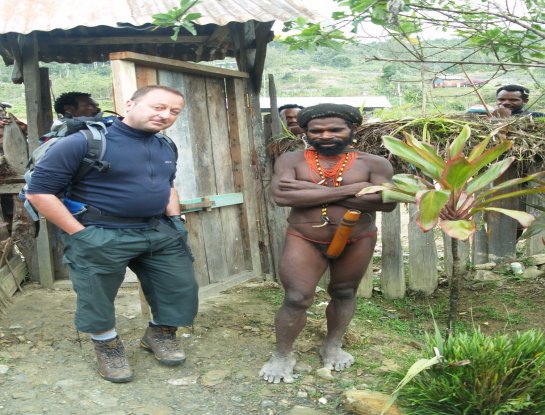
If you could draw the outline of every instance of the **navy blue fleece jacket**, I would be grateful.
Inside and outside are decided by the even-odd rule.
[[[174,153],[168,144],[157,138],[154,134],[134,129],[117,120],[108,130],[106,151],[103,159],[110,162],[111,166],[109,172],[101,173],[94,169],[73,187],[67,196],[98,208],[106,215],[125,217],[149,217],[163,214],[169,201],[170,192],[176,172],[176,161]],[[76,133],[53,144],[36,166],[28,190],[32,194],[58,194],[68,187],[80,164],[87,150],[86,137],[81,133]]]

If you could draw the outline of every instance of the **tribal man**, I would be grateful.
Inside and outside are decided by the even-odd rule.
[[[383,203],[380,194],[375,194],[356,197],[356,193],[368,186],[382,184],[392,179],[393,169],[387,159],[359,151],[352,147],[356,129],[362,122],[362,117],[357,108],[346,105],[330,104],[320,104],[302,109],[297,116],[298,123],[305,131],[310,147],[303,151],[284,153],[275,164],[272,186],[273,197],[278,206],[291,206],[279,274],[285,293],[284,301],[275,318],[276,348],[270,359],[261,369],[260,376],[270,383],[293,382],[293,370],[296,361],[292,345],[306,323],[306,312],[313,302],[316,287],[322,275],[329,265],[331,277],[328,290],[331,300],[326,308],[327,334],[320,351],[324,367],[338,371],[348,368],[354,361],[353,356],[342,350],[342,339],[355,311],[357,288],[372,258],[376,241],[375,211],[393,211],[395,203]],[[362,213],[354,227],[343,252],[335,260],[325,254],[343,217],[348,210],[356,210]]]

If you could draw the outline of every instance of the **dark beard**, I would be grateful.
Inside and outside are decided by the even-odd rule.
[[[342,154],[346,147],[352,143],[353,135],[354,137],[354,132],[351,132],[349,137],[345,140],[332,140],[327,142],[327,144],[336,144],[331,147],[323,147],[321,141],[317,140],[311,140],[307,138],[308,144],[312,146],[318,153],[327,156],[332,156]]]

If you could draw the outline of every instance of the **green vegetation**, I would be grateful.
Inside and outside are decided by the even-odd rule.
[[[449,339],[444,343],[437,341],[438,337],[427,336],[426,355],[435,356],[434,348],[437,348],[443,358],[439,364],[419,374],[400,391],[400,400],[407,405],[408,413],[416,415],[443,414],[448,415],[477,414],[487,415],[500,414],[545,414],[545,337],[541,331],[532,330],[510,336],[505,334],[488,336],[477,329],[470,333],[463,333]],[[399,372],[399,378],[403,377],[404,372]]]
[[[393,119],[422,115],[422,97],[426,98],[426,114],[451,113],[481,103],[471,87],[455,88],[432,88],[432,81],[436,74],[454,75],[464,78],[463,73],[439,64],[424,64],[417,67],[395,62],[380,62],[374,58],[387,59],[404,56],[407,52],[395,41],[344,46],[342,50],[319,48],[315,51],[289,51],[287,46],[277,42],[270,42],[268,50],[262,95],[268,95],[268,74],[274,74],[278,96],[361,96],[385,95],[394,107],[375,113],[381,119]],[[75,90],[89,92],[97,99],[102,109],[113,110],[111,70],[109,62],[99,63],[77,65],[53,63],[45,63],[41,65],[49,68],[53,95]],[[493,80],[480,88],[480,93],[489,104],[494,104],[495,90],[504,83],[521,83],[532,90],[531,103],[540,97],[540,87],[533,79],[545,79],[545,68],[535,68],[530,71],[519,71],[506,74],[496,73],[493,67],[466,65],[466,69],[472,79]],[[12,67],[0,66],[0,101],[7,101],[13,105],[12,113],[21,118],[25,118],[24,87],[11,82]],[[458,60],[467,51],[456,46],[456,40],[434,40],[438,44],[452,46],[447,55]],[[545,102],[538,101],[532,108],[538,110],[545,109]]]
[[[386,95],[393,107],[376,113],[382,119],[397,119],[409,116],[419,116],[425,109],[426,114],[442,114],[463,111],[470,107],[481,103],[472,87],[433,88],[433,79],[437,76],[454,76],[465,81],[466,77],[458,66],[437,63],[407,64],[380,60],[410,58],[409,54],[402,45],[394,41],[359,44],[347,44],[340,50],[325,48],[319,48],[314,51],[304,50],[289,51],[286,45],[276,42],[269,44],[265,72],[274,76],[278,96],[361,96]],[[472,80],[488,81],[478,89],[486,103],[494,105],[495,99],[495,90],[502,85],[512,83],[520,83],[531,89],[530,105],[537,110],[545,106],[540,99],[543,86],[535,82],[545,76],[545,69],[541,68],[523,69],[506,73],[497,71],[494,66],[478,65],[465,65],[464,68]],[[438,39],[427,43],[445,49],[435,53],[434,60],[462,60],[468,52],[467,48],[461,47],[456,39]],[[485,62],[492,61],[483,53],[475,53],[473,60]],[[268,95],[267,77],[265,77],[262,95]],[[424,97],[426,104],[423,109],[422,102]]]
[[[111,68],[109,62],[99,62],[91,64],[83,64],[77,65],[53,63],[42,63],[41,66],[48,67],[51,81],[51,88],[52,98],[59,96],[63,92],[75,91],[82,92],[90,92],[99,103],[103,110],[113,110],[113,98],[112,89]],[[24,85],[16,85],[11,82],[11,75],[12,67],[0,66],[0,101],[9,103],[14,107],[9,110],[19,118],[26,119],[24,90]]]

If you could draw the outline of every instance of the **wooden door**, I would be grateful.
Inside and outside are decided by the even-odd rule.
[[[259,252],[259,238],[255,230],[259,223],[255,187],[260,185],[258,178],[252,173],[255,166],[251,165],[251,148],[248,131],[249,123],[248,109],[245,103],[245,85],[247,74],[240,72],[129,53],[111,54],[116,112],[124,114],[124,103],[137,88],[147,85],[158,84],[173,87],[181,91],[186,98],[186,105],[178,121],[165,132],[178,146],[179,156],[175,185],[181,197],[181,207],[186,216],[191,248],[195,257],[195,265],[198,282],[201,287],[259,275],[261,271]]]

